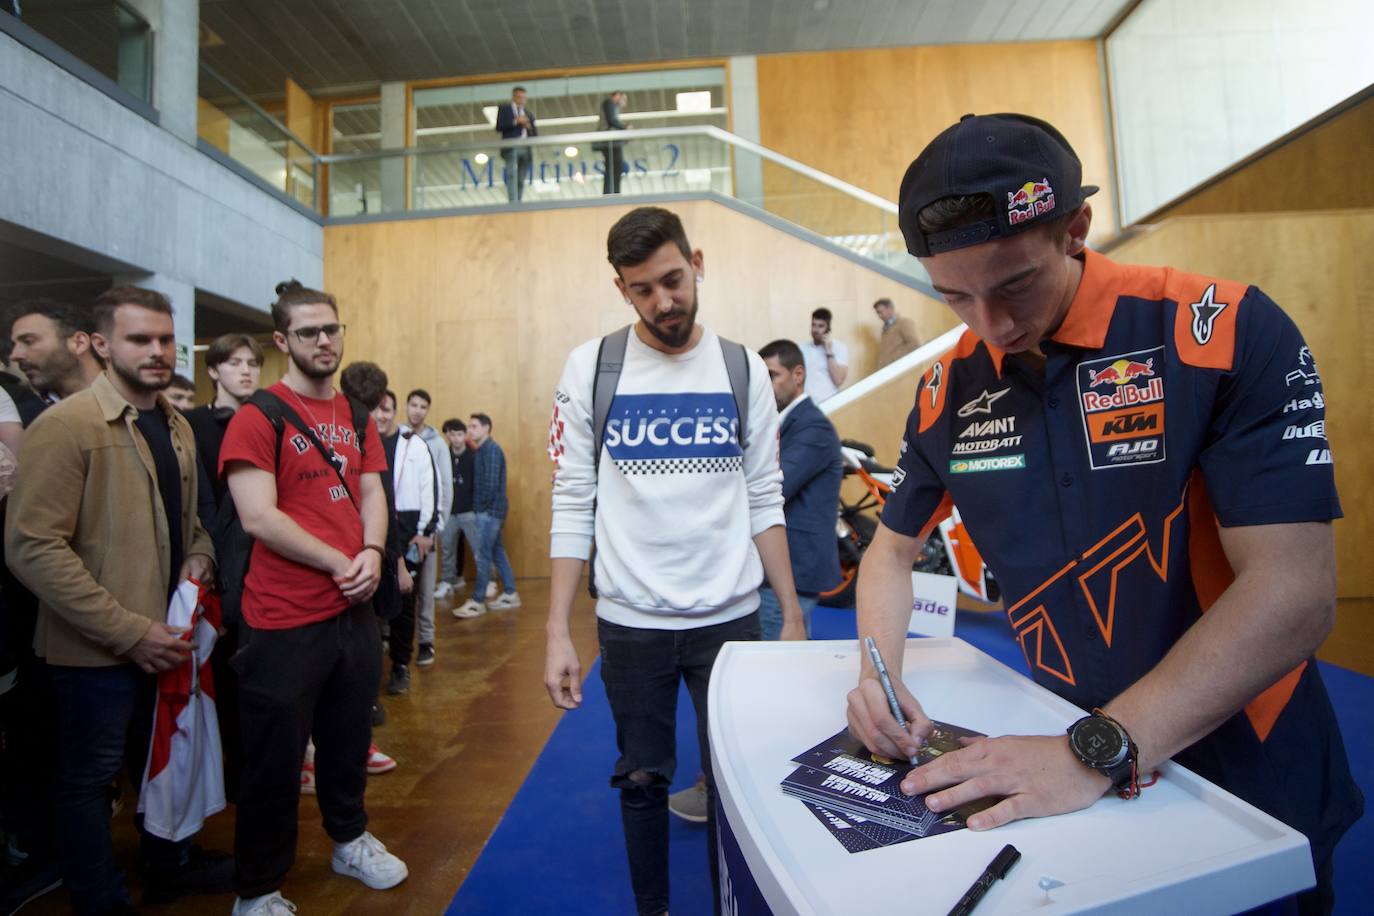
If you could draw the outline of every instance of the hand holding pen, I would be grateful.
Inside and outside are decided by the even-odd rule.
[[[933,724],[899,678],[892,680],[872,638],[865,638],[865,654],[873,667],[873,676],[864,676],[848,696],[848,721],[851,734],[874,752],[893,759],[907,759],[913,762],[924,737],[932,730]]]

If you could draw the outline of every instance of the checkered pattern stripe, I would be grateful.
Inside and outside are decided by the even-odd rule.
[[[677,474],[709,474],[738,473],[742,471],[743,463],[743,456],[707,457],[639,460],[619,460],[615,462],[617,468],[626,476],[672,475]]]

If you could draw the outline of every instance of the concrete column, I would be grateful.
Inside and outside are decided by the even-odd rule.
[[[761,142],[756,57],[749,55],[730,57],[729,64],[731,130],[737,136],[757,143]],[[763,202],[763,176],[762,159],[756,155],[735,150],[734,194],[736,198],[761,207]]]
[[[177,347],[176,372],[194,380],[194,370],[193,347],[195,339],[195,286],[164,274],[137,274],[133,275],[118,275],[113,278],[114,285],[131,285],[154,290],[166,296],[172,304]]]
[[[399,149],[408,146],[407,130],[407,96],[404,82],[381,83],[380,92],[381,143],[383,149]],[[402,157],[381,160],[381,192],[383,212],[398,212],[406,209],[405,161]]]
[[[192,146],[196,145],[198,108],[199,0],[130,0],[130,4],[148,21],[153,30],[153,49],[154,55],[152,104],[159,111],[160,126]]]

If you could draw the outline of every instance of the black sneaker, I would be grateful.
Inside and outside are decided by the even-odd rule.
[[[169,903],[188,895],[229,893],[235,890],[233,857],[225,852],[201,849],[193,845],[188,849],[186,863],[174,868],[145,868],[143,875],[143,905],[151,905]]]
[[[387,715],[385,709],[379,704],[372,705],[371,723],[373,727],[378,727],[382,725],[386,722]]]
[[[407,693],[410,685],[410,678],[407,666],[400,664],[393,664],[387,687],[387,694],[392,695],[401,695]]]
[[[30,856],[22,862],[9,869],[0,880],[0,914],[12,914],[41,897],[62,886],[62,878],[56,860],[38,861],[35,856]]]
[[[435,652],[432,644],[420,643],[415,661],[415,664],[419,667],[426,667],[432,665],[435,659]]]

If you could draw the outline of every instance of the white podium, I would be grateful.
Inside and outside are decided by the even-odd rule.
[[[710,742],[719,801],[723,912],[732,916],[772,914],[946,913],[1007,842],[1023,854],[1005,880],[996,883],[978,906],[977,914],[1085,912],[1110,909],[1113,914],[1233,913],[1312,887],[1314,878],[1307,839],[1301,834],[1177,764],[1167,764],[1158,783],[1132,802],[1109,796],[1085,810],[1055,817],[1021,821],[983,833],[963,830],[855,854],[848,854],[798,800],[784,796],[778,782],[794,768],[790,758],[843,728],[846,692],[856,683],[860,649],[856,640],[798,643],[729,643],[718,656],[709,689]],[[930,717],[991,734],[1059,734],[1083,712],[957,638],[907,640],[903,678]],[[1043,875],[1064,883],[1047,894],[1037,884]]]

